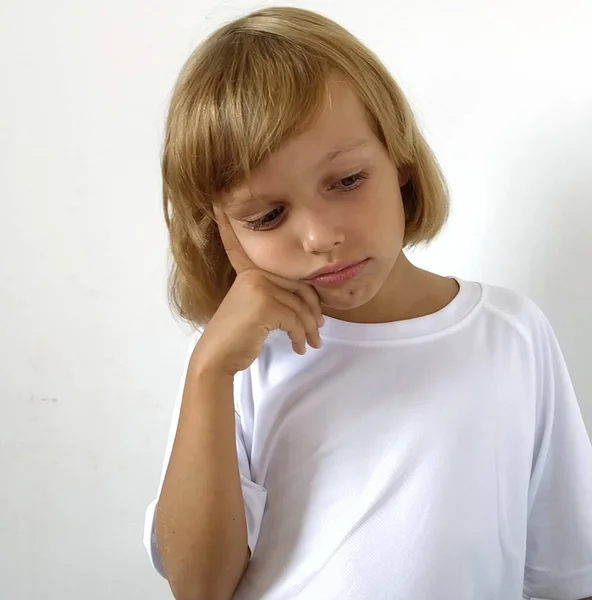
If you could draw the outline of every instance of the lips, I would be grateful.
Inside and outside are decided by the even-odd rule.
[[[317,271],[313,275],[308,277],[307,281],[316,286],[327,287],[336,287],[358,276],[364,269],[369,259],[363,261],[353,262],[345,262],[335,263]]]
[[[360,264],[361,261],[349,261],[351,262],[340,261],[332,264],[318,270],[306,278],[308,280],[312,280],[324,275],[335,274],[345,270],[354,266]]]

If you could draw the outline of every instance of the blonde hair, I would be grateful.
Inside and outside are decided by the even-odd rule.
[[[162,160],[163,202],[173,261],[169,284],[170,301],[175,312],[186,320],[198,325],[206,323],[214,314],[233,282],[235,275],[222,245],[214,218],[213,206],[220,194],[246,181],[250,173],[289,138],[304,129],[320,111],[326,98],[328,79],[335,73],[349,83],[366,109],[373,130],[385,146],[396,166],[409,168],[409,180],[402,188],[406,220],[404,244],[410,246],[433,239],[444,224],[448,213],[448,191],[438,163],[420,132],[405,96],[386,68],[374,54],[349,32],[331,20],[314,12],[295,8],[277,7],[259,10],[220,27],[196,49],[184,65],[174,88],[167,119]]]

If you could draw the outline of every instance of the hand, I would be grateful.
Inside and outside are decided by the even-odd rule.
[[[196,347],[192,360],[202,365],[233,376],[236,372],[248,368],[257,357],[269,333],[277,329],[285,331],[291,339],[294,351],[299,354],[305,354],[307,341],[311,347],[319,348],[321,344],[319,328],[324,322],[318,295],[312,286],[302,282],[288,280],[257,268],[248,257],[241,246],[225,214],[216,208],[220,235],[230,261],[237,274],[234,283],[216,312],[208,324]]]

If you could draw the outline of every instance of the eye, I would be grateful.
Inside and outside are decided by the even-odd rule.
[[[282,207],[277,207],[262,217],[253,221],[246,221],[245,223],[248,228],[256,230],[268,230],[273,228],[278,222],[285,209]]]
[[[332,186],[331,185],[331,189],[337,188],[340,191],[346,192],[355,189],[360,186],[363,181],[367,178],[367,173],[363,171],[353,174],[341,179]]]

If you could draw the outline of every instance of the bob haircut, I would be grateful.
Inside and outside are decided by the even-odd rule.
[[[248,181],[249,174],[286,141],[312,123],[326,101],[328,80],[336,74],[349,84],[364,106],[373,131],[384,145],[397,168],[407,167],[410,178],[401,189],[406,219],[404,245],[408,247],[432,240],[446,221],[449,204],[448,190],[437,161],[418,128],[414,115],[401,89],[381,61],[353,35],[332,20],[311,11],[288,7],[274,7],[256,11],[222,26],[197,47],[183,67],[173,90],[167,118],[162,159],[163,201],[173,261],[169,282],[169,296],[172,308],[182,318],[197,326],[206,324],[214,314],[236,277],[219,236],[213,208],[222,193]]]

